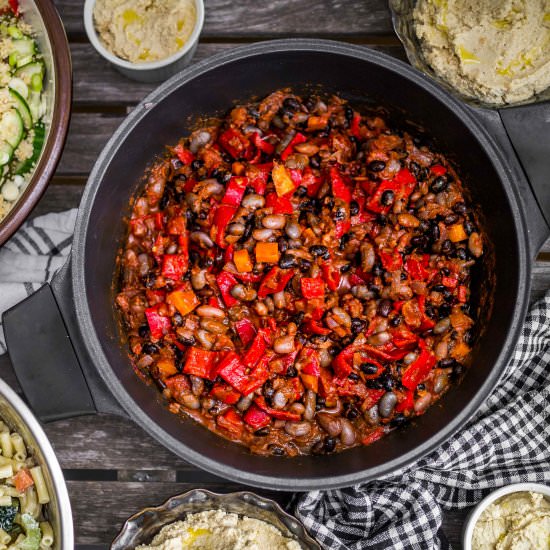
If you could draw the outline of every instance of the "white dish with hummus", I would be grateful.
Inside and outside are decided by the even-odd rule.
[[[196,48],[204,20],[204,7],[203,0],[168,0],[161,2],[153,0],[86,0],[84,8],[84,23],[89,40],[98,52],[126,76],[135,80],[150,82],[165,80],[189,64]]]
[[[410,62],[416,67],[437,79],[466,99],[482,105],[494,107],[550,99],[550,0],[390,0],[395,29],[405,48]]]
[[[476,506],[470,515],[465,525],[463,533],[463,550],[545,550],[550,548],[550,487],[535,483],[518,483],[500,488],[489,495]]]

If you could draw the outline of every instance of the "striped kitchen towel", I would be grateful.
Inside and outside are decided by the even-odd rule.
[[[77,208],[59,213],[53,213],[38,217],[26,222],[17,232],[0,250],[0,319],[3,312],[24,299],[42,286],[45,282],[50,281],[53,275],[64,263],[70,251],[75,222],[77,213]],[[0,322],[0,354],[6,353],[6,349],[3,331]]]

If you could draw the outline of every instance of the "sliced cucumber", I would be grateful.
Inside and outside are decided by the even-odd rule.
[[[8,164],[12,157],[13,153],[13,149],[10,144],[4,141],[0,141],[0,166],[4,166]]]
[[[23,80],[27,86],[29,86],[34,75],[40,75],[40,78],[43,78],[44,74],[44,63],[37,61],[36,62],[32,62],[18,68],[15,73],[15,76]]]
[[[4,113],[0,119],[0,137],[4,140],[15,150],[23,138],[24,134],[24,126],[22,118],[18,111],[15,109],[11,109]]]
[[[33,125],[33,120],[37,120],[39,118],[37,115],[36,119],[33,115],[29,105],[25,99],[14,89],[10,87],[9,89],[9,93],[16,109],[20,115],[23,122],[24,126],[27,130]]]
[[[34,126],[33,151],[32,156],[15,167],[14,173],[17,175],[25,175],[32,169],[40,156],[44,144],[46,131],[44,123],[40,122]]]
[[[9,81],[8,86],[11,89],[16,91],[23,99],[27,99],[29,94],[29,88],[22,79],[15,77]]]
[[[20,57],[24,57],[33,56],[36,50],[35,43],[33,39],[27,37],[23,37],[23,38],[11,41],[12,46],[14,51],[18,53]]]
[[[15,39],[22,39],[24,36],[21,30],[19,29],[15,26],[10,26],[7,28],[7,32],[9,36]]]
[[[30,91],[29,97],[27,101],[27,104],[30,110],[31,115],[34,122],[36,122],[43,116],[44,112],[43,105],[43,101],[39,92]]]

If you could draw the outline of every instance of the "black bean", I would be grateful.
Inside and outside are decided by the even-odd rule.
[[[277,241],[278,245],[278,248],[281,253],[285,253],[287,251],[288,247],[288,242],[286,238],[282,236],[280,237],[279,237]]]
[[[430,228],[430,237],[433,242],[435,242],[439,240],[440,236],[440,231],[437,222],[433,222]]]
[[[287,97],[283,102],[283,106],[287,109],[291,111],[295,111],[300,110],[301,106],[300,104],[295,98],[291,97]]]
[[[315,169],[319,169],[321,166],[321,161],[319,156],[317,155],[315,155],[309,158],[309,164],[311,168]]]
[[[371,273],[374,277],[381,277],[384,271],[380,263],[376,262],[372,268]]]
[[[329,251],[327,247],[323,245],[313,245],[309,247],[309,252],[315,257],[322,257],[326,259],[330,256]]]
[[[365,382],[367,388],[372,389],[382,389],[383,387],[381,383],[378,379],[370,379]]]
[[[156,345],[151,343],[147,343],[142,346],[143,353],[150,355],[158,352],[160,348]]]
[[[423,235],[418,235],[411,238],[410,243],[413,247],[422,249],[426,247],[428,243],[428,242],[427,238]]]
[[[297,266],[297,258],[294,256],[290,254],[283,254],[280,258],[279,263],[279,267],[282,269],[286,269]]]
[[[342,265],[339,270],[341,273],[345,273],[349,271],[351,268],[351,263],[347,263]]]
[[[344,109],[344,114],[347,121],[349,122],[353,119],[354,113],[352,108],[348,105],[346,105]]]
[[[258,118],[260,115],[259,111],[253,106],[249,107],[247,109],[248,114],[255,118]]]
[[[348,376],[349,379],[355,382],[359,381],[360,379],[359,375],[355,373],[351,372]]]
[[[445,239],[447,240],[444,240],[441,246],[441,253],[445,255],[450,255],[453,250],[453,244],[449,239]]]
[[[441,319],[445,318],[449,316],[452,310],[451,306],[447,304],[443,304],[439,307],[438,311],[438,315],[440,319]]]
[[[360,413],[356,407],[352,405],[350,405],[346,413],[346,417],[351,420],[353,420],[359,417]]]
[[[270,433],[270,429],[268,426],[255,430],[254,435],[260,437],[266,436]]]
[[[422,391],[425,390],[425,384],[421,383],[422,384],[418,384],[417,389],[418,390]]]
[[[386,216],[382,214],[378,214],[375,221],[376,221],[376,223],[382,227],[386,226],[387,222],[387,220]]]
[[[346,210],[343,208],[337,208],[333,215],[335,221],[343,221],[346,217]]]
[[[409,420],[407,417],[402,414],[396,414],[392,420],[391,419],[390,426],[391,426],[395,428],[401,428],[405,426],[408,422]]]
[[[294,193],[297,197],[303,197],[307,195],[307,188],[303,186],[298,186],[298,187]]]
[[[452,207],[453,211],[457,213],[458,214],[464,214],[467,212],[467,208],[464,202],[458,202]]]
[[[399,314],[398,314],[391,318],[389,322],[390,326],[394,328],[400,325],[402,321],[403,317]]]
[[[276,446],[271,446],[270,448],[272,456],[283,456],[286,454],[284,449],[280,447]]]
[[[383,317],[388,317],[388,316],[392,309],[393,308],[393,304],[391,300],[387,299],[383,299],[378,303],[377,310],[378,315],[379,315]]]
[[[287,370],[286,375],[287,377],[292,378],[297,376],[297,370],[292,364]]]
[[[141,338],[145,338],[149,335],[150,331],[148,325],[141,325],[138,330],[138,333]]]
[[[458,221],[459,217],[456,213],[454,213],[447,215],[444,219],[445,226],[446,225],[452,225],[456,223]]]
[[[309,260],[302,258],[299,261],[299,266],[301,271],[303,272],[307,272],[310,270],[312,261],[311,263]]]
[[[339,247],[340,250],[344,250],[351,238],[351,234],[350,233],[346,233],[341,237]]]
[[[445,190],[446,190],[447,186],[448,186],[448,182],[445,176],[437,176],[433,181],[430,187],[430,190],[434,193],[439,193]]]
[[[173,322],[176,326],[181,326],[183,323],[183,318],[180,313],[176,312],[173,316],[172,318]]]
[[[328,335],[313,335],[309,338],[311,342],[315,344],[320,344],[326,342],[328,339]]]
[[[196,342],[194,337],[191,333],[188,337],[180,337],[180,340],[183,344],[191,346],[195,344]]]
[[[467,259],[467,252],[465,248],[461,247],[460,247],[456,249],[456,255],[458,259],[463,260],[463,261]]]
[[[382,193],[380,200],[381,204],[385,206],[389,206],[394,203],[395,196],[394,192],[391,190],[387,190]]]
[[[467,235],[469,235],[475,231],[475,227],[473,223],[468,220],[466,220],[463,224],[464,231],[465,231]]]
[[[467,330],[464,334],[464,342],[469,345],[471,346],[473,343],[474,339],[474,335],[472,331],[471,330]]]
[[[383,389],[390,391],[395,387],[395,382],[390,373],[388,372],[384,372],[378,379],[382,385]]]
[[[379,160],[374,160],[369,163],[368,167],[370,171],[375,172],[380,172],[384,170],[386,166],[386,162]]]
[[[167,206],[170,200],[170,196],[168,192],[165,192],[159,202],[159,206],[160,210],[164,210]]]
[[[360,367],[361,371],[367,375],[372,375],[377,373],[378,371],[378,366],[372,363],[367,362],[360,364]]]
[[[434,285],[432,288],[433,291],[438,292],[440,293],[445,291],[446,287],[444,285],[438,284],[439,285]]]
[[[203,161],[199,159],[194,159],[191,164],[191,168],[195,171],[199,170],[203,165],[204,167],[204,163]]]
[[[335,450],[336,444],[336,439],[331,437],[327,437],[324,441],[323,448],[324,452],[329,453],[333,452]]]
[[[350,215],[352,215],[353,216],[358,214],[360,209],[359,210],[359,205],[356,200],[352,200],[350,203],[349,208],[350,206]]]
[[[358,318],[353,318],[352,321],[351,326],[351,330],[353,334],[357,334],[363,331],[366,327],[366,322]]]
[[[454,367],[454,366],[457,361],[453,358],[446,357],[448,358],[441,359],[438,364],[437,366],[440,368],[450,368]]]
[[[303,321],[305,314],[304,312],[298,312],[293,318],[293,322],[297,325],[295,326],[300,326]]]

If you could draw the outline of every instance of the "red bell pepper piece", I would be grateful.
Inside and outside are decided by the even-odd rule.
[[[458,290],[457,297],[459,302],[464,303],[467,301],[467,297],[468,291],[467,287],[463,285],[459,285]]]
[[[254,339],[256,334],[256,330],[252,322],[248,318],[244,318],[235,322],[234,325],[239,336],[244,346],[248,346]]]
[[[375,406],[386,392],[385,390],[381,389],[368,389],[367,394],[363,402],[362,407],[365,411]]]
[[[449,277],[443,276],[441,280],[442,285],[443,285],[448,288],[453,289],[458,285],[458,279],[454,277]]]
[[[217,421],[218,426],[224,429],[235,436],[240,437],[242,433],[244,426],[241,418],[237,412],[232,407],[225,412],[217,417],[216,421]]]
[[[338,221],[335,224],[335,228],[334,235],[335,233],[335,238],[340,239],[344,234],[348,232],[351,227],[351,222],[348,218],[344,220]]]
[[[224,262],[225,264],[229,263],[233,261],[234,253],[234,245],[230,243],[225,250],[224,255]]]
[[[303,176],[303,174],[301,170],[297,169],[287,169],[288,172],[292,181],[295,185],[296,188],[302,184]],[[289,195],[290,193],[286,194]]]
[[[350,124],[350,131],[353,136],[358,139],[361,139],[360,125],[361,119],[361,115],[358,113],[354,113],[352,120]]]
[[[268,329],[262,328],[258,330],[255,336],[251,346],[247,351],[243,359],[244,364],[248,367],[251,368],[255,367],[264,354],[266,349],[269,342],[269,333]]]
[[[419,328],[420,331],[425,331],[430,329],[435,326],[435,322],[426,314],[425,309],[426,296],[422,295],[417,296],[417,300],[422,317],[421,324]]]
[[[401,327],[393,332],[392,342],[395,346],[399,348],[403,348],[410,347],[416,345],[418,338],[414,333],[405,327]]]
[[[192,163],[195,157],[191,152],[180,144],[179,144],[173,149],[179,159],[184,165],[188,165]]]
[[[216,399],[228,405],[232,405],[238,402],[242,395],[234,389],[229,385],[224,383],[216,382],[210,391],[210,395]]]
[[[271,418],[267,412],[261,410],[256,404],[252,404],[247,410],[243,417],[244,421],[253,428],[254,431],[258,430],[270,424],[271,422]]]
[[[262,164],[257,164],[253,166],[248,166],[246,174],[249,180],[249,185],[254,188],[254,189],[257,194],[264,195],[266,191],[267,186],[267,182],[271,173],[273,166],[273,162]]]
[[[247,283],[256,283],[261,281],[264,276],[261,274],[257,274],[246,272],[242,273],[238,272],[233,274],[239,281]]]
[[[286,355],[282,357],[282,374],[286,374],[288,370],[295,362],[297,354],[298,354],[298,350],[295,350],[295,351]]]
[[[405,395],[405,398],[397,404],[396,409],[395,407],[396,412],[400,412],[409,411],[413,409],[414,405],[414,390],[408,390]]]
[[[275,265],[265,276],[262,281],[258,290],[258,297],[262,299],[271,294],[284,290],[287,284],[294,275],[293,270],[282,269]]]
[[[259,396],[254,399],[255,404],[263,411],[267,413],[272,417],[278,419],[293,421],[299,421],[302,417],[298,414],[283,410],[273,409],[268,406],[263,396]]]
[[[410,257],[405,263],[405,269],[412,279],[416,280],[425,281],[428,279],[429,274],[422,262],[417,259]]]
[[[441,176],[447,173],[447,170],[443,165],[437,164],[430,167],[430,171],[433,175],[437,176]]]
[[[264,355],[254,369],[249,373],[248,377],[248,381],[244,390],[244,394],[247,395],[254,392],[258,389],[262,387],[269,377],[270,373],[268,368],[269,362],[271,359],[271,355]]]
[[[216,370],[216,374],[221,377],[240,393],[244,394],[249,381],[245,366],[236,352],[230,350],[218,364]]]
[[[146,309],[145,314],[149,327],[152,337],[158,340],[163,338],[171,329],[171,321],[169,317],[161,316],[158,311],[159,306],[155,305]]]
[[[402,385],[411,390],[415,390],[418,385],[426,378],[437,362],[434,354],[427,349],[423,349],[416,360],[407,367],[402,376]]]
[[[162,256],[162,267],[161,272],[164,277],[177,281],[179,281],[187,271],[189,262],[188,261],[188,255],[184,254],[166,254]]]
[[[171,392],[174,397],[183,392],[187,391],[191,389],[190,384],[186,376],[181,374],[176,374],[178,375],[171,376],[165,379],[164,381],[167,387]]]
[[[266,197],[266,208],[272,208],[274,214],[292,214],[294,211],[292,204],[289,198],[284,196],[280,197],[275,193],[269,193]]]
[[[391,272],[395,271],[401,268],[403,264],[402,258],[400,254],[397,250],[386,251],[381,249],[378,254],[382,263],[383,267],[386,271]]]
[[[366,446],[369,445],[382,438],[385,434],[384,428],[380,427],[379,427],[362,438],[362,444]]]
[[[353,359],[354,354],[359,351],[358,346],[352,345],[346,348],[340,352],[332,362],[332,367],[336,376],[341,379],[347,378],[352,371]]]
[[[186,223],[185,219],[181,214],[172,218],[168,221],[167,228],[167,233],[170,235],[179,235],[177,236],[185,235],[186,231]],[[156,227],[159,229],[162,229],[162,220],[160,227]],[[157,221],[155,221],[155,225],[157,225]]]
[[[280,156],[281,160],[285,161],[293,152],[295,146],[306,141],[307,141],[307,137],[301,133],[297,132],[288,145],[283,151]]]
[[[188,351],[183,369],[184,373],[211,380],[215,380],[215,369],[216,363],[219,358],[219,353],[205,350],[195,347],[190,347]]]
[[[262,152],[268,155],[272,155],[275,149],[274,145],[266,141],[260,136],[258,132],[254,132],[252,140],[257,149]]]
[[[314,278],[301,278],[300,282],[302,295],[305,299],[309,299],[320,298],[324,297],[325,292],[324,283],[322,279],[318,277]]]
[[[342,200],[348,204],[352,201],[352,194],[350,189],[337,167],[332,166],[329,171],[332,188],[332,192],[334,197]]]
[[[311,319],[305,323],[304,328],[304,332],[311,334],[324,335],[329,335],[332,331],[313,319]]]
[[[230,273],[226,271],[221,271],[216,278],[216,282],[220,291],[221,295],[226,307],[231,307],[239,303],[239,301],[231,295],[230,291],[237,283],[236,278]]]
[[[302,367],[300,371],[301,373],[318,377],[320,376],[320,365],[318,353],[317,351],[310,348],[306,348],[305,352],[308,359],[306,363]]]
[[[248,177],[232,177],[229,181],[227,185],[225,194],[222,200],[222,204],[238,207],[241,203],[243,197],[248,183]]]
[[[212,227],[210,231],[210,236],[218,246],[225,249],[228,245],[225,241],[225,233],[226,229],[236,212],[237,208],[236,206],[221,204],[216,208]]]
[[[338,288],[340,283],[341,277],[340,271],[333,266],[330,262],[323,262],[321,267],[323,274],[323,278],[328,287],[332,291],[336,291]]]
[[[307,188],[307,195],[310,197],[316,197],[318,192],[320,188],[323,183],[323,178],[314,174],[310,167],[306,167],[302,174],[302,178],[301,185]]]
[[[246,158],[249,154],[250,144],[248,138],[234,128],[229,128],[219,136],[218,141],[222,148],[235,159],[240,158]]]
[[[394,192],[395,196],[394,200],[401,199],[407,199],[412,193],[416,185],[416,181],[412,173],[408,169],[402,168],[392,180],[384,180],[379,184],[374,193],[366,203],[366,208],[371,211],[377,213],[386,213],[391,209],[391,205],[386,206],[381,203],[381,199],[384,192],[390,190]]]

